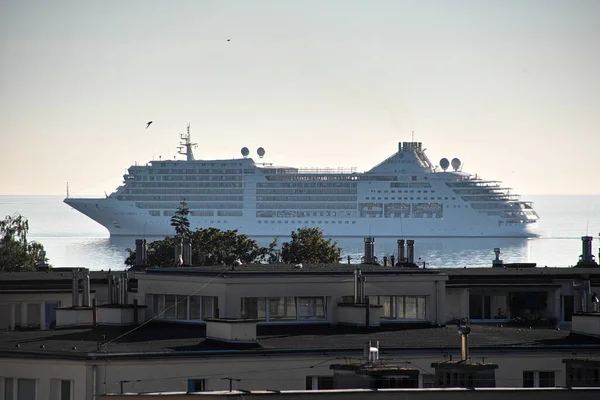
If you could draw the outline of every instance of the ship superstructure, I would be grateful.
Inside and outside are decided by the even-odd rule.
[[[105,198],[89,199],[66,197],[65,202],[107,228],[111,235],[132,235],[163,236],[175,233],[169,221],[183,200],[190,211],[189,219],[192,229],[203,227],[234,229],[251,236],[289,236],[291,231],[303,227],[320,227],[326,236],[341,237],[384,236],[437,237],[459,236],[468,237],[533,237],[538,217],[531,202],[521,200],[498,181],[485,180],[461,170],[461,161],[454,157],[451,162],[443,158],[438,168],[432,164],[419,142],[399,142],[398,151],[368,171],[360,173],[353,169],[337,168],[314,169],[277,166],[253,161],[247,148],[242,148],[242,157],[228,160],[195,160],[189,129],[181,137],[180,154],[186,156],[184,160],[155,160],[143,165],[134,165],[129,168],[122,185]],[[261,158],[266,154],[262,147],[256,153]]]

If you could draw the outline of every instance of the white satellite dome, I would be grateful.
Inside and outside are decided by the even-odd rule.
[[[450,164],[449,160],[446,158],[442,158],[439,163],[440,167],[445,171],[446,171]]]
[[[460,168],[461,164],[461,161],[457,158],[453,158],[451,162],[451,164],[454,170],[456,171]]]

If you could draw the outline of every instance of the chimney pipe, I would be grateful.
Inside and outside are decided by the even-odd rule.
[[[364,255],[364,263],[367,264],[375,264],[374,245],[375,239],[371,237],[368,237],[364,239],[365,244]]]
[[[85,307],[90,307],[91,305],[91,301],[90,280],[90,274],[87,270],[84,274],[82,282],[83,284],[83,291],[82,306]]]
[[[72,283],[72,306],[74,307],[78,307],[79,305],[79,276],[74,272]]]
[[[354,273],[354,304],[358,304],[359,302],[359,290],[360,292],[359,283],[360,275],[361,273],[360,268],[355,268]]]
[[[466,361],[470,359],[468,340],[468,335],[470,334],[471,330],[468,326],[459,326],[458,331],[461,335],[461,361]]]
[[[398,247],[398,263],[400,264],[404,262],[405,262],[405,250],[404,252],[405,246],[405,241],[404,239],[400,239],[397,241]]]
[[[135,241],[136,253],[135,266],[145,266],[146,264],[146,248],[145,244],[146,241],[142,239],[136,239]]]
[[[183,243],[183,265],[188,266],[192,266],[192,248],[191,239],[189,238],[184,238]]]
[[[127,273],[123,273],[120,278],[121,282],[121,299],[120,304],[125,306],[128,302],[128,277]]]
[[[407,262],[413,264],[414,262],[414,240],[408,240],[406,241],[407,245]]]
[[[108,304],[113,304],[113,285],[112,274],[110,273],[108,273],[107,278],[108,290],[107,288],[108,300]]]

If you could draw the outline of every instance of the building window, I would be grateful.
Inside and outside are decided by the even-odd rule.
[[[60,395],[59,399],[62,400],[73,400],[73,386],[72,381],[68,380],[61,380],[60,383]]]
[[[523,388],[534,387],[555,387],[555,371],[523,371]]]
[[[333,382],[333,376],[306,376],[306,390],[329,390],[334,389]]]
[[[36,400],[36,380],[30,379],[4,378],[4,399],[11,400]]]
[[[153,294],[152,303],[154,317],[158,319],[178,320],[179,321],[192,320],[196,321],[214,317],[218,306],[218,298],[210,296],[190,296]]]
[[[507,296],[503,295],[491,296],[475,294],[471,294],[469,297],[469,318],[473,320],[490,319],[504,319],[508,318],[507,311]]]
[[[241,299],[242,318],[257,319],[263,321],[301,321],[326,320],[326,302],[325,297],[292,297],[270,298],[246,297]]]
[[[190,392],[202,392],[206,390],[206,384],[205,379],[188,379],[188,387],[187,391]]]
[[[426,296],[371,296],[373,303],[383,306],[381,318],[393,320],[398,319],[421,320],[426,320]]]

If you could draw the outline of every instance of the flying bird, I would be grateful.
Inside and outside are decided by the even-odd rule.
[[[230,42],[230,39],[227,39],[227,42]]]
[[[149,121],[147,124],[146,129],[153,123],[153,121]]]

